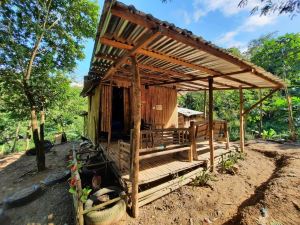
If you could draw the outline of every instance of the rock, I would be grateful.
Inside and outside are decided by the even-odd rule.
[[[205,223],[212,224],[212,221],[208,218],[204,218],[204,220],[203,220]]]
[[[239,172],[239,167],[237,165],[233,165],[232,168],[233,173],[236,174]]]
[[[299,211],[300,211],[300,207],[299,203],[293,200],[292,202],[295,208]]]

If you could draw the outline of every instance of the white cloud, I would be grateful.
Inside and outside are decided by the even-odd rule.
[[[194,0],[193,3],[193,8],[194,22],[198,22],[199,21],[201,16],[205,16],[206,15],[210,12],[216,11],[220,11],[224,16],[231,16],[239,13],[243,11],[247,11],[250,12],[253,7],[255,7],[259,1],[260,0],[253,0],[249,1],[247,5],[244,7],[238,7],[240,0]]]
[[[182,18],[184,24],[187,25],[191,24],[192,20],[192,16],[190,15],[189,14],[186,10],[177,10],[175,13],[175,15],[180,17],[181,18]]]
[[[271,24],[275,22],[277,17],[276,15],[269,15],[265,16],[253,15],[249,17],[248,17],[244,23],[241,27],[240,30],[242,30],[242,29],[249,32],[250,31],[254,31],[255,29],[256,28],[265,26]]]
[[[216,43],[224,45],[227,47],[241,47],[241,48],[245,47],[246,43],[239,42],[235,40],[236,36],[240,34],[241,33],[248,32],[252,32],[256,30],[256,29],[276,22],[277,17],[273,15],[261,16],[257,15],[253,15],[251,16],[246,18],[246,20],[239,26],[237,28],[222,35],[217,39]]]
[[[83,81],[81,80],[79,81],[75,81],[71,82],[71,86],[74,87],[83,87]]]

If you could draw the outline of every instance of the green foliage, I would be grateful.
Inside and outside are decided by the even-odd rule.
[[[235,171],[234,166],[239,160],[243,160],[245,159],[245,155],[243,153],[237,152],[230,152],[229,154],[225,156],[223,154],[222,156],[219,163],[220,167],[222,172],[225,172],[231,174],[235,174]]]
[[[227,50],[235,56],[247,58],[252,62],[285,80],[289,86],[288,91],[292,97],[293,112],[295,125],[299,135],[300,125],[300,34],[287,34],[282,36],[276,37],[276,33],[272,32],[250,42],[246,53],[241,53],[237,48],[231,48]],[[252,138],[261,134],[263,129],[267,131],[271,129],[276,130],[276,134],[273,135],[273,138],[286,138],[289,136],[288,125],[288,108],[285,90],[274,94],[263,102],[262,107],[259,106],[250,111],[246,118],[246,138]],[[214,118],[227,120],[229,123],[229,130],[230,140],[234,141],[239,139],[239,95],[237,91],[214,91]],[[179,105],[188,108],[203,112],[204,92],[198,93],[193,92],[179,97]],[[244,107],[249,108],[259,100],[261,95],[262,97],[268,94],[268,90],[244,90]],[[262,130],[260,125],[261,115],[263,128]]]
[[[84,58],[84,41],[88,38],[93,38],[96,32],[99,8],[96,1],[82,0],[52,0],[46,1],[24,0],[6,0],[0,4],[0,75],[0,111],[1,115],[5,114],[5,119],[0,121],[0,132],[11,138],[15,126],[18,122],[26,123],[30,116],[30,111],[34,111],[38,118],[40,110],[46,110],[46,138],[53,139],[52,134],[58,130],[55,125],[59,124],[64,127],[72,138],[78,137],[81,129],[77,129],[82,125],[82,120],[78,116],[78,109],[82,110],[82,106],[85,102],[71,96],[78,94],[78,90],[70,89],[70,79],[65,75],[73,71],[76,65],[76,61]],[[5,144],[10,144],[6,139]],[[35,143],[39,143],[38,139]]]
[[[271,139],[276,135],[276,131],[275,130],[271,128],[272,129],[267,130],[269,131],[263,130],[263,131],[261,135],[264,140]]]
[[[80,198],[80,199],[84,204],[87,200],[89,195],[92,190],[93,189],[87,188],[83,188],[82,191]]]
[[[200,175],[195,177],[197,178],[193,179],[192,184],[196,186],[205,186],[207,185],[209,181],[216,181],[216,179],[208,170],[204,170],[199,173],[199,174]]]

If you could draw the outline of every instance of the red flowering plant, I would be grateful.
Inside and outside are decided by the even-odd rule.
[[[76,171],[80,172],[82,167],[82,165],[83,164],[79,163],[74,162],[76,161],[70,160],[68,162],[68,167],[70,168],[72,176],[71,174],[71,176],[68,181],[69,181],[70,188],[69,191],[70,193],[75,194],[76,192],[76,188],[77,180],[75,174]]]

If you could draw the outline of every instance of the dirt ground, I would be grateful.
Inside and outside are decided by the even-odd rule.
[[[37,174],[35,156],[27,156],[21,153],[17,153],[9,155],[0,159],[0,203],[7,196],[9,196],[13,193],[23,188],[29,187],[34,184],[38,184],[42,180],[46,178],[49,174],[64,170],[66,169],[66,164],[68,152],[72,147],[70,143],[55,146],[50,152],[46,154],[46,162],[47,170]],[[29,225],[48,224],[62,225],[65,224],[73,224],[73,208],[71,196],[68,192],[68,185],[66,182],[58,184],[46,189],[40,197],[26,205],[4,211],[11,218],[10,224],[16,225],[31,224]]]
[[[194,225],[209,224],[247,224],[252,225],[256,224],[279,225],[300,224],[300,145],[293,145],[253,141],[248,143],[246,148],[247,156],[245,160],[238,163],[238,173],[234,175],[216,173],[216,181],[210,181],[210,187],[196,187],[191,185],[185,186],[141,208],[139,219],[133,219],[127,215],[119,224],[123,225],[127,224],[132,225],[143,224],[147,225],[170,224]],[[12,224],[52,224],[59,225],[67,224],[72,225],[73,217],[72,202],[66,182],[54,186],[46,191],[40,198],[24,206],[8,210],[7,214],[12,218]],[[17,189],[41,180],[52,171],[65,168],[65,157],[71,147],[70,143],[55,147],[55,153],[47,154],[47,165],[49,169],[38,175],[35,170],[35,157],[18,154],[8,156],[0,161],[0,175],[1,185],[0,200]],[[266,213],[264,218],[262,212]]]
[[[285,225],[300,224],[300,146],[261,142],[249,142],[246,149],[247,155],[246,160],[238,162],[239,171],[237,175],[216,174],[217,181],[211,182],[211,187],[205,187],[185,186],[178,190],[168,195],[141,208],[139,218],[135,220],[127,216],[121,223],[134,225],[141,224],[180,224],[184,225],[219,224],[234,225],[238,224]],[[266,217],[261,216],[261,209],[266,211]]]

